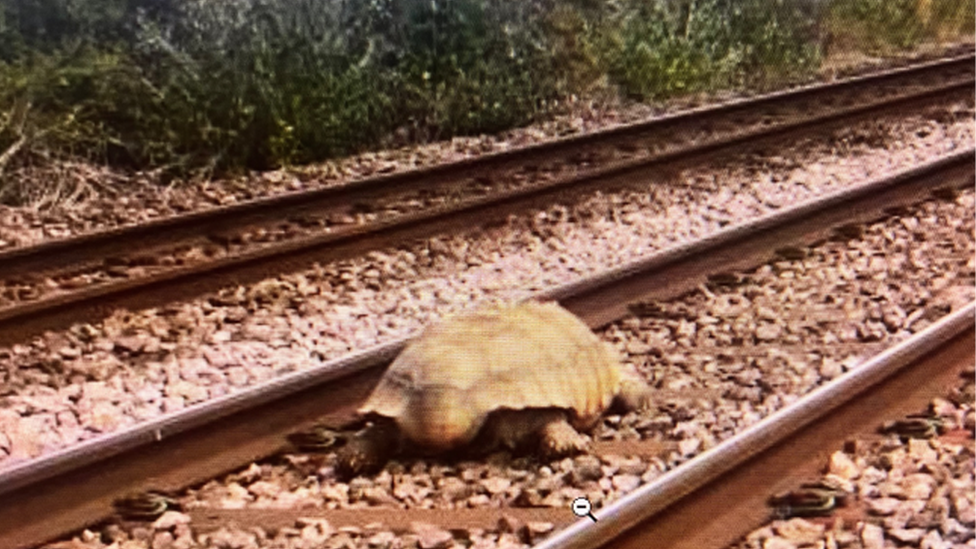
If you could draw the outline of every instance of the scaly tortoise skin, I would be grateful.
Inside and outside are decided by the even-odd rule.
[[[419,454],[439,454],[467,447],[485,453],[501,448],[534,450],[543,459],[553,459],[585,451],[586,441],[576,430],[590,430],[614,401],[629,411],[650,404],[650,390],[634,371],[625,372],[614,350],[602,341],[578,318],[555,303],[529,303],[495,306],[456,316],[429,328],[397,357],[365,404],[358,411],[361,417],[372,419],[372,425],[351,439],[337,454],[337,474],[346,478],[378,472],[393,455],[409,447]]]

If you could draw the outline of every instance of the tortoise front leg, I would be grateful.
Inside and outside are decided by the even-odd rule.
[[[567,421],[564,415],[545,424],[540,431],[539,448],[540,458],[547,460],[554,460],[586,452],[588,446],[587,439],[578,433]]]
[[[343,447],[337,452],[336,473],[340,478],[348,479],[361,475],[371,475],[379,472],[400,448],[401,444],[401,435],[394,420],[386,418],[377,420],[363,431],[356,435]]]

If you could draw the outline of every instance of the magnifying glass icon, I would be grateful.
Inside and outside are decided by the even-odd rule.
[[[571,508],[574,514],[579,517],[584,517],[588,516],[596,523],[597,519],[592,513],[592,506],[586,497],[578,497],[572,503]]]

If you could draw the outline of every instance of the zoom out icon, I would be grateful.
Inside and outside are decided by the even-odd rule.
[[[597,519],[592,513],[592,506],[588,499],[584,497],[578,497],[572,503],[571,508],[574,514],[579,517],[590,517],[595,523]]]

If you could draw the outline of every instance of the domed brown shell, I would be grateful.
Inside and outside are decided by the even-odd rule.
[[[557,304],[527,302],[522,304],[495,306],[456,316],[429,328],[406,348],[392,364],[360,412],[394,418],[406,438],[427,449],[445,450],[459,446],[473,439],[491,412],[502,409],[561,408],[568,410],[571,424],[578,429],[589,428],[610,405],[620,386],[621,368],[615,352],[598,338],[582,321]]]

